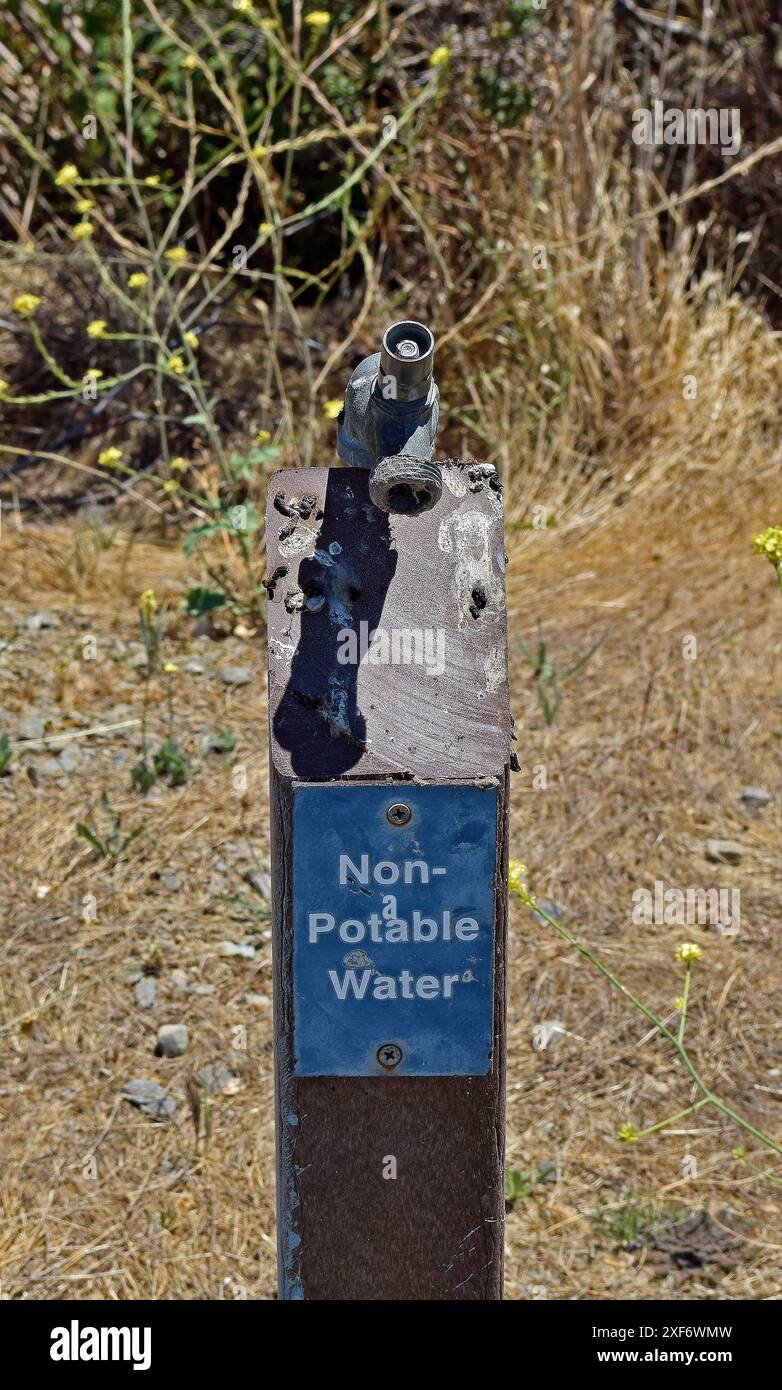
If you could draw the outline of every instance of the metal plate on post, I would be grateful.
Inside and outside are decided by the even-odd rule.
[[[495,775],[506,764],[511,730],[508,704],[502,503],[495,470],[449,462],[442,464],[444,494],[438,506],[420,516],[387,515],[370,504],[366,472],[359,469],[289,469],[270,479],[267,521],[269,693],[272,761],[279,773],[301,782],[394,778],[405,782],[463,780]],[[352,634],[356,646],[352,655],[344,639]],[[381,638],[391,650],[384,657]]]
[[[496,785],[405,786],[355,785],[298,785],[293,798],[293,943],[294,1073],[301,1076],[477,1076],[489,1073],[492,1060],[494,919],[496,884],[498,790]]]

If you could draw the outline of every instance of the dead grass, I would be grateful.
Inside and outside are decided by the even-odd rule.
[[[515,777],[511,850],[531,866],[531,883],[643,998],[666,1016],[681,985],[672,957],[681,928],[632,926],[632,890],[653,884],[740,887],[743,931],[737,940],[705,931],[691,1020],[692,1048],[712,1086],[758,1126],[780,1137],[778,882],[781,818],[782,609],[769,567],[750,554],[750,535],[778,519],[780,343],[759,310],[738,296],[748,257],[775,255],[771,237],[736,238],[753,216],[749,184],[774,199],[771,162],[677,209],[648,159],[635,159],[628,116],[643,95],[610,7],[578,4],[512,44],[513,79],[529,84],[533,115],[510,129],[478,110],[467,72],[473,57],[494,62],[493,8],[453,42],[458,103],[444,99],[434,127],[397,172],[399,196],[366,182],[372,234],[361,245],[362,274],[313,310],[302,301],[274,340],[268,339],[266,301],[236,302],[205,338],[203,358],[231,447],[244,448],[259,428],[271,428],[283,465],[333,459],[333,428],[319,410],[398,311],[435,324],[444,408],[441,452],[494,462],[506,483],[512,683],[522,769]],[[4,483],[1,732],[15,740],[13,775],[0,779],[0,899],[7,915],[0,947],[0,1107],[4,1175],[0,1193],[0,1273],[7,1298],[274,1298],[275,1290],[269,932],[247,878],[266,856],[265,674],[261,636],[195,639],[175,605],[204,575],[178,544],[188,516],[176,501],[161,518],[158,484],[138,476],[142,507],[108,475],[99,486],[118,495],[113,510],[66,516],[100,447],[119,443],[138,468],[163,475],[156,425],[106,416],[82,439],[61,445],[61,406],[40,417],[10,408],[4,436],[14,448],[67,448],[71,460],[18,470]],[[620,1123],[644,1127],[688,1105],[692,1093],[670,1051],[580,957],[517,905],[511,909],[508,1163],[524,1174],[554,1162],[557,1181],[538,1183],[507,1215],[507,1278],[509,1298],[778,1299],[782,1286],[779,1165],[710,1109],[633,1147],[616,1141]],[[177,735],[197,769],[183,789],[131,793],[143,683],[131,664],[137,594],[151,585],[170,606],[164,657],[178,661]],[[41,324],[85,361],[62,288],[82,272],[73,248],[64,265],[15,253],[4,267],[3,303],[24,288],[42,294]],[[545,728],[520,642],[532,639],[539,614],[549,651],[563,669],[607,629],[606,641],[565,691],[555,728]],[[678,1260],[656,1264],[652,1220],[666,1225],[680,1211],[703,1211],[737,1251],[704,1261],[684,1243]],[[75,823],[96,819],[103,790],[129,829],[145,828],[114,867],[96,864]],[[51,769],[55,746],[19,745],[18,720],[33,706],[47,719],[47,735],[73,732],[85,758],[69,775]],[[124,1081],[156,1077],[178,1102],[174,1121],[157,1124],[120,1099]],[[195,1133],[187,1098],[194,1071],[220,1063],[236,1078]],[[29,387],[42,371],[21,326],[2,351],[2,374]],[[186,1021],[192,1038],[183,1059],[155,1058],[156,1027],[164,1021]],[[740,840],[744,856],[736,866],[707,864],[703,844],[712,835]],[[534,1024],[557,1017],[568,1031],[557,1050],[534,1050]],[[157,981],[155,1007],[138,1009],[127,973],[142,970]],[[214,461],[199,437],[192,450],[202,492],[217,487]],[[775,800],[752,817],[737,798],[746,783],[765,785]],[[216,672],[237,662],[251,666],[253,681],[229,694]],[[227,729],[239,740],[230,756],[203,752],[203,737]],[[221,941],[254,942],[253,960],[219,955]],[[318,386],[313,407],[300,346],[306,335]],[[248,768],[248,792],[234,792],[230,770],[238,759]],[[675,92],[687,90],[689,48],[678,55]],[[25,619],[47,609],[58,625],[30,632]],[[720,197],[741,208],[741,220],[719,219]],[[80,660],[86,634],[97,637],[98,661]],[[157,685],[151,721],[158,732],[165,703]],[[694,634],[699,657],[684,661],[681,640]],[[87,894],[97,900],[97,920],[82,917]],[[441,6],[431,22],[431,49],[440,39]],[[100,310],[86,298],[78,309],[85,323]],[[177,988],[178,971],[209,993]],[[532,775],[544,767],[548,789],[535,790]],[[541,507],[552,526],[530,531]],[[49,524],[27,524],[33,506]]]
[[[179,737],[201,766],[185,788],[137,797],[128,790],[135,729],[81,739],[93,760],[77,773],[32,784],[21,765],[3,781],[2,900],[11,905],[2,948],[2,1009],[4,1176],[0,1238],[4,1291],[14,1298],[275,1297],[269,942],[266,928],[242,904],[258,902],[242,876],[264,858],[267,832],[262,654],[256,639],[196,640],[175,623],[165,651],[181,665],[195,654],[206,674],[180,676]],[[769,473],[752,483],[695,475],[685,511],[681,492],[660,494],[654,513],[632,501],[600,527],[533,533],[512,543],[509,587],[514,696],[522,771],[515,777],[512,849],[531,865],[531,881],[649,1004],[666,1014],[680,986],[672,958],[680,928],[631,926],[632,890],[652,883],[739,886],[743,931],[736,941],[701,930],[705,953],[692,1014],[693,1050],[716,1088],[759,1126],[779,1134],[777,872],[780,850],[777,695],[782,689],[779,600],[769,570],[749,553],[748,537],[773,514],[775,488]],[[776,1164],[715,1112],[705,1111],[634,1147],[617,1143],[619,1124],[649,1125],[689,1103],[690,1090],[670,1052],[590,968],[520,907],[512,908],[508,1165],[535,1175],[540,1164],[557,1163],[558,1181],[541,1184],[507,1216],[509,1298],[767,1298],[779,1295],[782,1238]],[[65,527],[58,535],[6,535],[5,566],[11,589],[3,635],[23,631],[6,653],[5,727],[36,700],[51,711],[51,731],[99,727],[139,712],[140,679],[113,643],[134,640],[133,595],[150,583],[173,603],[187,585],[179,554],[144,542],[107,548],[78,598],[69,594],[51,549],[70,554],[72,539]],[[649,1239],[627,1251],[594,1220],[599,1207],[630,1221],[633,1202],[649,1204],[660,1219],[701,1207],[740,1238],[735,1257],[681,1274],[651,1264]],[[610,637],[565,694],[556,726],[545,730],[517,638],[530,639],[539,612],[550,649],[563,663],[608,625]],[[96,865],[73,829],[104,788],[127,828],[146,828],[113,870]],[[210,1139],[196,1141],[185,1093],[189,1073],[220,1061],[238,1080],[213,1103]],[[175,1120],[158,1125],[119,1098],[125,1079],[159,1078],[178,1102]],[[186,1021],[192,1039],[185,1058],[164,1061],[153,1056],[157,1025]],[[62,665],[87,629],[98,638],[99,661],[73,685],[62,681]],[[707,835],[739,838],[745,854],[739,866],[710,866],[702,854]],[[133,965],[154,973],[159,997],[151,1011],[138,1009],[125,975]],[[532,1027],[546,1017],[563,1019],[569,1035],[555,1052],[533,1049]],[[753,781],[769,787],[776,801],[753,818],[744,813],[736,793]],[[202,733],[227,728],[241,740],[228,759],[200,752]],[[229,698],[214,669],[240,660],[256,678]],[[249,938],[258,945],[253,961],[219,956],[219,942]],[[28,634],[23,620],[43,608],[59,613],[61,626]],[[247,795],[233,793],[229,769],[240,758],[250,769]],[[175,968],[215,993],[183,994],[174,987]],[[698,636],[698,661],[682,662],[682,635]],[[549,790],[532,790],[531,768],[546,766]],[[86,893],[97,898],[97,921],[81,920]],[[682,1176],[685,1155],[697,1159],[698,1177]],[[40,766],[52,750],[24,754],[31,767]],[[162,873],[176,873],[179,889],[166,888]]]

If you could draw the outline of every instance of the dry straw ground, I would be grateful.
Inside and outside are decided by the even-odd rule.
[[[681,4],[685,33],[669,41],[618,5],[561,5],[502,49],[508,79],[492,100],[528,92],[531,112],[485,114],[474,94],[499,52],[492,4],[409,6],[412,29],[399,17],[395,79],[406,103],[442,38],[454,45],[447,85],[389,176],[378,163],[361,185],[365,203],[342,226],[322,303],[303,301],[275,336],[269,329],[270,281],[238,296],[203,336],[199,367],[216,394],[226,447],[246,450],[258,428],[271,428],[281,464],[332,460],[333,430],[319,409],[399,311],[434,323],[445,408],[441,452],[494,462],[507,490],[511,676],[521,770],[514,777],[512,853],[530,865],[530,885],[653,1008],[668,1018],[682,982],[673,958],[681,927],[632,925],[632,891],[641,886],[740,888],[740,936],[688,927],[705,950],[695,974],[689,1029],[694,1054],[714,1090],[779,1141],[782,1131],[778,929],[782,711],[782,603],[769,567],[751,554],[751,535],[779,519],[779,412],[782,354],[771,320],[777,311],[779,168],[768,151],[779,80],[772,29],[745,34],[768,9],[758,0],[725,5],[707,67],[726,101],[742,90],[750,160],[725,169],[704,152],[664,170],[630,145],[628,115],[663,69],[682,102],[704,77],[697,5]],[[0,1143],[0,1277],[5,1298],[275,1297],[269,928],[262,889],[268,827],[263,632],[217,622],[201,637],[178,605],[204,571],[181,551],[182,504],[159,505],[166,465],[144,401],[129,394],[85,429],[76,401],[66,444],[60,406],[9,407],[0,438],[9,449],[56,447],[58,457],[18,469],[3,488],[0,732],[11,740],[10,775],[0,776]],[[508,1162],[515,1176],[506,1229],[509,1298],[779,1298],[782,1288],[779,1161],[709,1108],[631,1147],[616,1138],[621,1124],[647,1128],[695,1099],[668,1046],[589,965],[519,904],[511,905]],[[9,250],[0,291],[5,307],[24,289],[41,295],[40,332],[75,374],[88,362],[83,326],[106,308],[52,191],[46,153],[38,247]],[[136,659],[138,594],[151,586],[165,606],[162,660],[175,662],[176,736],[195,766],[184,787],[131,791],[144,683]],[[591,661],[568,683],[554,727],[546,728],[522,644],[536,641],[536,621],[561,672],[605,633]],[[22,324],[14,322],[0,364],[14,391],[46,391],[53,385]],[[100,823],[103,792],[135,838],[114,864],[98,861],[75,826]],[[177,1109],[160,1124],[122,1100],[123,1084],[141,1076],[162,1083]],[[184,1057],[155,1057],[157,1027],[174,1021],[190,1028]],[[95,469],[99,449],[120,444],[136,472],[130,501],[128,480]],[[220,480],[203,437],[191,450],[199,489],[214,495]],[[195,1075],[218,1067],[224,1084],[194,1119]],[[741,843],[738,864],[707,863],[704,843],[713,836]],[[567,1032],[557,1049],[535,1050],[534,1025],[558,1018]],[[152,734],[164,730],[165,680],[152,682]],[[766,787],[773,800],[753,814],[739,796],[748,783]],[[335,62],[350,77],[356,40],[340,37]],[[217,543],[208,556],[242,581],[233,557]],[[237,739],[232,752],[207,751],[204,741],[225,732]],[[119,199],[113,209],[142,255],[143,243]],[[219,671],[246,665],[251,681],[231,688]],[[191,240],[201,248],[208,209],[195,208]],[[140,1008],[135,986],[154,980],[155,1003]],[[305,342],[318,375],[315,399],[303,365]],[[237,761],[248,769],[247,792],[233,789]],[[35,200],[19,197],[26,238]],[[252,477],[250,499],[262,503],[265,478]],[[697,659],[685,660],[684,638],[697,639]],[[530,529],[541,505],[552,525]]]
[[[14,1297],[273,1297],[275,1292],[269,939],[246,873],[263,872],[267,826],[262,642],[252,638],[195,638],[174,607],[188,582],[178,551],[118,536],[74,582],[73,553],[86,528],[73,527],[5,533],[6,631],[16,630],[3,704],[8,727],[34,705],[53,736],[137,719],[142,679],[132,668],[136,594],[151,583],[172,608],[163,654],[178,663],[177,730],[199,770],[181,790],[153,790],[144,801],[127,789],[138,726],[73,740],[85,753],[75,772],[57,775],[49,748],[19,754],[14,776],[3,779],[2,898],[12,909],[2,948],[3,1135],[2,1252],[5,1294]],[[779,598],[767,568],[749,554],[748,538],[775,505],[772,468],[750,477],[733,466],[705,473],[694,460],[684,486],[614,510],[599,527],[530,533],[510,544],[510,636],[521,771],[515,776],[512,848],[531,865],[531,882],[649,1005],[667,1015],[681,986],[673,956],[680,928],[632,926],[632,890],[653,883],[740,886],[743,928],[738,939],[695,928],[704,949],[690,1017],[695,1051],[715,1089],[761,1127],[778,1135],[782,1091],[777,930],[782,659]],[[643,1127],[684,1107],[693,1097],[669,1049],[584,961],[517,905],[512,909],[508,1161],[522,1175],[555,1163],[557,1180],[537,1184],[508,1211],[508,1297],[767,1298],[779,1295],[782,1227],[774,1160],[708,1109],[632,1148],[615,1138],[621,1122]],[[564,664],[607,627],[606,642],[565,694],[557,724],[546,730],[516,638],[529,639],[538,613],[550,651]],[[105,788],[126,829],[145,828],[112,870],[100,867],[74,829]],[[187,1098],[188,1074],[219,1063],[235,1078],[213,1102],[209,1139],[197,1143]],[[157,1124],[120,1099],[124,1081],[139,1075],[159,1080],[178,1103],[174,1120]],[[174,1061],[154,1057],[157,1025],[173,1021],[189,1025],[189,1053]],[[704,841],[714,835],[738,839],[745,850],[739,866],[716,866],[704,860]],[[555,1051],[534,1050],[535,1023],[563,1019],[569,1034]],[[762,782],[776,800],[752,817],[737,798],[743,785]],[[134,966],[156,980],[157,1002],[146,1011],[134,1003]],[[250,666],[254,682],[229,693],[216,672],[227,664]],[[239,738],[231,755],[201,752],[204,736],[226,729]],[[246,797],[231,789],[231,768],[239,758],[249,769]],[[43,610],[59,616],[58,627],[30,632],[25,621]],[[255,945],[253,959],[222,957],[226,939]],[[74,660],[86,632],[97,638],[97,661]],[[682,637],[697,635],[698,659],[683,661]],[[547,768],[548,790],[532,790],[532,767]],[[87,893],[97,898],[97,921],[81,918]],[[697,1177],[682,1176],[687,1154],[697,1160]],[[693,1231],[681,1217],[706,1212]]]

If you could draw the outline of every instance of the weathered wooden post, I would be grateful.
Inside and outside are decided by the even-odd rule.
[[[267,532],[280,1296],[287,1300],[498,1299],[502,1291],[507,828],[510,721],[508,700],[501,488],[493,468],[451,460],[432,464],[438,395],[431,374],[433,338],[424,326],[407,322],[388,329],[381,354],[365,360],[352,376],[339,429],[339,453],[355,467],[279,471],[270,481]]]

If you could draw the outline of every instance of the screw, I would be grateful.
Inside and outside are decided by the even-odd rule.
[[[407,359],[416,359],[420,356],[418,344],[408,338],[398,343],[396,347],[396,352],[398,356]]]
[[[386,815],[388,820],[392,825],[401,826],[408,824],[412,817],[412,810],[410,806],[404,803],[393,803],[387,810]]]
[[[400,1045],[389,1043],[380,1046],[377,1051],[376,1056],[380,1065],[386,1069],[393,1069],[398,1066],[404,1056]]]

